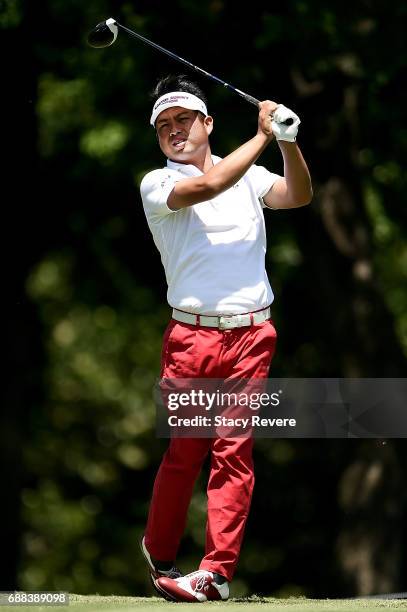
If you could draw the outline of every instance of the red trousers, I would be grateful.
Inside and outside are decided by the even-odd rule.
[[[214,439],[202,438],[172,438],[164,456],[155,480],[145,535],[145,543],[153,558],[164,561],[175,560],[185,525],[193,488],[207,454],[211,451],[210,473],[207,488],[208,507],[205,554],[199,568],[216,572],[231,580],[238,560],[246,521],[249,511],[254,483],[254,474],[252,456],[253,438]],[[276,332],[271,320],[258,325],[222,331],[217,329],[191,325],[171,320],[164,335],[161,378],[207,378],[230,379],[266,378],[276,345]]]

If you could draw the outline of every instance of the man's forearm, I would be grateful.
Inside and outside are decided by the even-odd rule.
[[[252,166],[269,143],[271,139],[263,134],[259,133],[258,134],[235,150],[210,169],[205,176],[208,183],[215,192],[216,195],[233,186],[249,169]]]
[[[246,142],[206,172],[206,173],[199,177],[190,178],[177,182],[168,199],[168,204],[170,208],[178,208],[187,207],[213,198],[233,186],[247,171],[254,163],[269,143],[271,138],[262,133],[258,133],[253,138]]]
[[[308,203],[312,198],[313,193],[311,179],[307,165],[297,144],[283,141],[278,141],[279,146],[283,156],[284,164],[284,177],[286,181],[289,198],[294,202]]]

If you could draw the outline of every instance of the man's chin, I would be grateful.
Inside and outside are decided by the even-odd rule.
[[[176,151],[171,151],[171,153],[169,156],[169,158],[175,161],[186,163],[190,160],[192,155],[190,151],[183,149],[184,150]]]

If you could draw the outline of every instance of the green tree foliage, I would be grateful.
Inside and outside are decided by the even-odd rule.
[[[245,6],[220,0],[121,3],[120,7],[103,0],[48,0],[38,3],[7,0],[0,21],[4,41],[15,64],[17,106],[26,139],[14,141],[9,153],[18,167],[15,184],[19,194],[12,212],[14,227],[25,252],[11,263],[18,321],[9,328],[18,375],[6,400],[1,436],[4,456],[15,486],[2,512],[21,534],[17,585],[24,589],[65,589],[80,593],[143,594],[149,586],[136,541],[143,531],[154,476],[165,442],[155,439],[152,387],[159,370],[161,339],[169,314],[160,260],[147,228],[138,191],[139,180],[149,170],[164,163],[148,120],[150,108],[148,93],[162,74],[183,70],[171,60],[121,34],[115,46],[99,51],[85,45],[86,32],[111,14],[140,33],[259,98],[272,98],[294,108],[302,118],[299,142],[310,165],[315,191],[314,203],[304,210],[269,212],[267,266],[276,296],[273,314],[279,333],[279,347],[271,372],[277,376],[405,376],[407,346],[407,258],[404,160],[407,152],[405,66],[406,5],[401,2],[294,0],[283,3],[260,2]],[[375,521],[366,521],[387,473],[401,474],[405,452],[402,444],[384,456],[382,445],[338,442],[263,440],[256,443],[257,487],[234,594],[257,592],[325,596],[374,590],[375,583],[396,589],[402,561],[400,549],[392,551],[394,563],[377,567],[374,559],[387,551],[366,546],[372,533],[392,514],[379,514]],[[216,84],[200,80],[209,95],[209,108],[214,117],[213,152],[223,156],[253,134],[257,121],[255,109]],[[194,569],[203,546],[205,497],[203,480],[196,489],[180,562],[185,571]],[[381,466],[382,477],[364,499],[362,522],[349,528],[345,519],[359,504],[353,476],[368,473],[371,465]],[[363,531],[364,562],[349,562],[349,538],[355,528]],[[278,172],[284,171],[276,145],[259,160]],[[391,537],[400,537],[402,521],[396,518]],[[31,75],[25,87],[20,81],[28,64]],[[385,499],[395,500],[400,477]],[[395,515],[400,516],[405,502],[401,499]],[[18,44],[24,42],[26,55],[18,53]]]

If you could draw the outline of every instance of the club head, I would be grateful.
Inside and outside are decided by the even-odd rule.
[[[118,32],[118,28],[116,22],[113,18],[109,18],[109,19],[100,23],[90,32],[88,36],[87,41],[89,45],[95,48],[103,48],[112,45],[115,41],[117,37]]]

